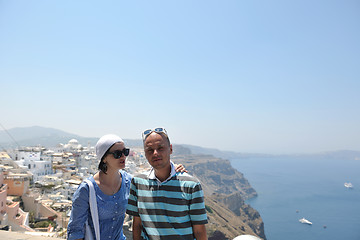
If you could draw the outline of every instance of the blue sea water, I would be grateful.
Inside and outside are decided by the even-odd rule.
[[[273,157],[269,158],[231,159],[231,165],[244,175],[257,192],[258,196],[246,202],[259,212],[264,222],[266,238],[270,240],[360,240],[360,161],[335,159],[314,159],[294,157]],[[301,224],[298,220],[303,217],[311,221],[314,225]],[[344,187],[344,182],[352,182],[354,189],[348,189]]]

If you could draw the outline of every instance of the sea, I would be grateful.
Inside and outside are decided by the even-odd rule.
[[[312,157],[253,157],[240,159],[230,159],[232,166],[242,173],[259,195],[245,202],[250,205],[259,212],[264,222],[265,234],[268,240],[360,240],[360,160],[328,159]],[[311,221],[313,225],[303,224],[298,221],[303,217]],[[344,186],[345,181],[353,183],[353,189],[349,189]]]

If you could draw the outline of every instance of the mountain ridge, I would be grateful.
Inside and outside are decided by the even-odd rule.
[[[53,147],[60,143],[66,143],[72,139],[77,139],[82,146],[95,145],[99,137],[84,137],[61,130],[52,128],[37,126],[32,126],[30,127],[18,127],[0,131],[0,147],[7,148],[21,146],[35,146],[40,145],[46,147]],[[182,146],[190,149],[192,154],[207,154],[227,159],[258,157],[262,157],[264,158],[297,156],[300,157],[343,158],[360,160],[360,151],[352,150],[342,150],[330,151],[315,153],[291,154],[275,154],[253,153],[247,153],[231,151],[225,151],[213,148],[209,148],[186,144],[172,144],[178,146]],[[128,147],[135,147],[142,146],[142,139],[123,139]]]

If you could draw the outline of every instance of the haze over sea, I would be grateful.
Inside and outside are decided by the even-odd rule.
[[[246,201],[259,212],[265,224],[265,233],[268,240],[330,240],[335,239],[360,240],[360,178],[359,174],[360,166],[360,161],[353,160],[289,157],[271,157],[269,158],[259,158],[231,159],[232,165],[246,177],[258,193],[258,197]],[[301,224],[298,220],[303,217],[311,221],[314,225]],[[344,188],[344,182],[353,182],[354,189]]]

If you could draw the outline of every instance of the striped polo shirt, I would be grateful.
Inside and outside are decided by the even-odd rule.
[[[193,234],[192,225],[203,224],[207,224],[207,218],[202,188],[200,182],[194,177],[186,173],[175,172],[173,164],[171,164],[172,171],[170,177],[163,182],[157,180],[153,170],[148,174],[141,174],[133,178],[130,190],[130,194],[128,202],[127,214],[140,217],[143,224],[142,239],[164,239],[168,240],[177,239],[195,239]]]

